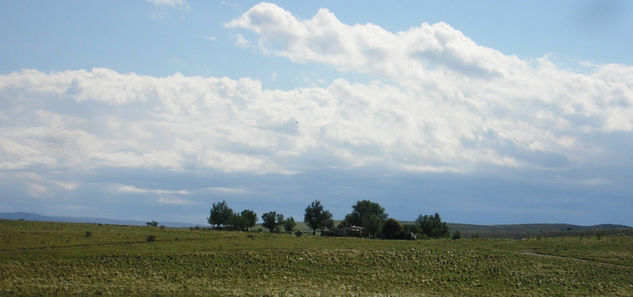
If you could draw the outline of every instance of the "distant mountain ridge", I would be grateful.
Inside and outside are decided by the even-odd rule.
[[[24,212],[4,212],[0,214],[0,219],[18,220],[22,219],[30,221],[40,221],[59,222],[82,223],[110,224],[115,225],[145,225],[146,221],[129,220],[115,219],[101,218],[79,217],[55,216],[47,216],[34,213]],[[199,224],[176,222],[162,222],[158,221],[159,225],[164,225],[168,227],[178,228],[182,228],[194,226],[198,226]]]

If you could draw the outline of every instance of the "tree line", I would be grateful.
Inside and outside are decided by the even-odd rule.
[[[207,219],[208,223],[212,225],[216,229],[246,231],[256,225],[258,221],[257,214],[252,210],[246,209],[239,213],[235,213],[227,204],[224,200],[223,202],[213,203],[209,216]],[[296,226],[296,223],[293,217],[290,217],[285,219],[283,214],[279,214],[274,211],[269,211],[271,212],[264,213],[261,217],[263,221],[262,226],[268,229],[272,232],[281,232],[282,227],[287,232],[292,232]]]
[[[331,212],[325,209],[319,200],[315,200],[305,208],[304,222],[312,231],[315,236],[318,229],[322,236],[351,236],[375,238],[394,239],[441,238],[450,236],[450,230],[446,223],[442,221],[439,214],[429,215],[419,215],[414,224],[402,224],[397,220],[389,217],[384,208],[377,203],[367,200],[357,201],[352,207],[352,212],[346,215],[344,219],[335,227]],[[258,221],[258,216],[254,211],[246,209],[239,213],[233,212],[224,200],[213,204],[207,221],[216,229],[246,231],[256,225]],[[261,215],[262,226],[276,233],[284,232],[289,233],[295,231],[296,223],[293,217],[285,218],[283,214],[273,211],[269,211]],[[453,239],[458,239],[460,235],[458,231],[453,234]]]

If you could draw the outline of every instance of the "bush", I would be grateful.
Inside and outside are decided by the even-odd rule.
[[[452,237],[453,240],[461,239],[461,232],[458,230],[457,230]]]
[[[396,239],[401,238],[402,232],[403,229],[401,225],[396,219],[391,218],[387,220],[386,220],[384,224],[383,223],[382,231],[386,239]]]
[[[146,237],[146,241],[148,242],[152,242],[156,240],[156,237],[153,235],[149,235]]]
[[[86,231],[85,233],[85,237],[89,237],[93,234],[89,231]]]

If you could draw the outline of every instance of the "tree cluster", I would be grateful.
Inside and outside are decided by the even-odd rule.
[[[270,230],[270,232],[280,233],[283,229],[287,233],[291,233],[296,228],[296,223],[293,217],[291,217],[284,219],[284,214],[278,214],[274,211],[270,211],[263,214],[262,217],[263,223],[261,225]]]
[[[209,224],[213,225],[217,229],[221,229],[246,231],[257,223],[257,215],[254,211],[246,209],[239,213],[234,213],[232,209],[228,206],[226,202],[222,201],[223,202],[214,203],[210,211],[210,215],[207,220]]]
[[[441,217],[437,212],[433,215],[421,215],[416,219],[416,223],[420,228],[422,234],[430,238],[450,237],[449,228],[446,223],[441,221]]]
[[[207,219],[208,223],[212,225],[216,229],[246,231],[255,226],[258,220],[257,214],[252,210],[246,209],[239,213],[235,213],[227,204],[225,200],[217,203],[213,203],[209,216]],[[261,217],[263,221],[262,226],[268,229],[272,232],[281,232],[282,228],[286,233],[291,233],[296,228],[296,223],[293,217],[291,217],[284,219],[284,214],[278,214],[274,211],[269,211],[271,212],[264,213]]]
[[[338,226],[339,230],[338,234],[344,236],[364,236],[372,238],[397,239],[436,238],[445,237],[449,237],[449,228],[446,223],[441,221],[441,218],[437,212],[435,215],[420,215],[414,224],[409,224],[403,225],[394,218],[389,218],[383,207],[381,207],[378,203],[366,200],[358,201],[352,206],[352,210]],[[360,234],[356,233],[359,226],[361,231]]]
[[[377,203],[367,200],[357,201],[352,207],[352,212],[346,215],[344,220],[339,223],[335,230],[331,211],[325,210],[320,201],[315,200],[305,208],[304,222],[312,231],[315,236],[317,230],[321,230],[321,235],[340,236],[354,236],[374,238],[395,239],[440,238],[451,237],[448,225],[442,221],[439,214],[429,215],[419,215],[414,224],[408,224],[402,225],[397,219],[389,218],[384,208]],[[257,214],[251,210],[244,210],[240,213],[236,213],[223,201],[218,203],[214,203],[207,221],[217,229],[238,230],[244,231],[256,224],[258,219]],[[285,218],[283,214],[272,211],[261,214],[262,226],[276,233],[284,232],[290,233],[296,229],[296,223],[293,217]],[[461,239],[461,234],[457,232],[453,235],[453,239]]]

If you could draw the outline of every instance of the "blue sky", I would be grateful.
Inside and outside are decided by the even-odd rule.
[[[409,1],[321,2],[283,1],[272,3],[239,1],[141,0],[137,1],[7,1],[0,3],[0,193],[0,211],[30,211],[42,214],[203,223],[213,202],[225,200],[236,210],[250,208],[261,214],[271,209],[302,220],[304,207],[318,199],[340,220],[356,200],[367,199],[381,203],[391,216],[404,221],[437,211],[450,222],[488,224],[554,222],[581,224],[618,223],[631,225],[633,161],[633,6],[630,1],[455,1],[445,2]]]

